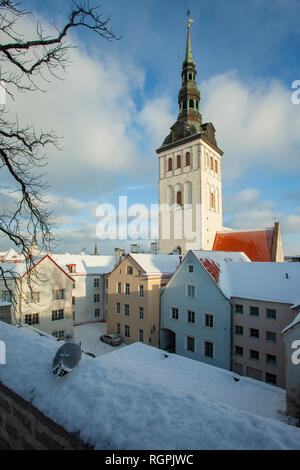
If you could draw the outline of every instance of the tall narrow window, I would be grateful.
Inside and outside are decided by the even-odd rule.
[[[179,155],[177,155],[177,169],[181,168],[181,156]]]
[[[176,196],[176,200],[177,204],[181,206],[182,204],[182,195],[181,191],[178,191]]]
[[[189,101],[189,108],[194,108],[194,101],[195,100],[191,99]]]
[[[172,160],[170,157],[168,160],[168,171],[172,171]]]
[[[185,166],[190,166],[190,154],[191,153],[187,152],[185,158]]]

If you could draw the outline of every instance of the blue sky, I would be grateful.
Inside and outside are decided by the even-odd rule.
[[[75,31],[71,40],[79,47],[70,54],[73,64],[63,83],[53,81],[47,86],[48,93],[20,97],[13,110],[22,112],[25,119],[45,128],[55,128],[64,138],[64,152],[50,152],[48,169],[49,203],[57,220],[60,243],[57,250],[77,252],[83,248],[92,249],[95,242],[96,208],[99,203],[117,203],[118,195],[128,195],[129,203],[157,204],[158,188],[157,156],[155,152],[178,116],[177,97],[180,86],[180,76],[186,41],[186,12],[189,7],[194,23],[192,27],[192,49],[198,73],[198,86],[201,92],[201,111],[204,122],[214,122],[219,147],[223,149],[223,203],[224,225],[234,228],[259,228],[273,225],[274,217],[280,221],[285,254],[300,254],[300,106],[291,103],[292,81],[300,79],[299,55],[300,31],[300,3],[296,0],[217,0],[210,2],[199,0],[146,1],[126,0],[102,0],[103,14],[111,13],[111,25],[115,33],[123,36],[120,41],[107,42],[88,31]],[[34,22],[38,18],[51,30],[52,24],[62,25],[71,3],[67,0],[37,1],[23,1],[24,7],[35,12],[24,24],[26,34],[34,33]],[[97,242],[101,251],[107,253],[118,242]]]

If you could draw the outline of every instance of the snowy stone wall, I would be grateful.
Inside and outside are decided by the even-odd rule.
[[[30,403],[19,396],[0,382],[0,450],[87,450],[88,448],[78,437],[73,434],[69,433],[63,428],[48,418]]]

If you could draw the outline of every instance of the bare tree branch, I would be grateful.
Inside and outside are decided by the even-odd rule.
[[[38,172],[47,164],[47,152],[50,145],[59,148],[59,138],[54,131],[36,132],[33,127],[20,125],[23,116],[18,116],[11,123],[0,104],[0,172],[0,183],[6,180],[5,189],[14,195],[15,205],[9,208],[2,207],[0,211],[0,236],[13,243],[24,256],[27,264],[31,266],[33,262],[30,249],[33,233],[38,233],[40,248],[47,252],[51,249],[50,242],[53,238],[53,226],[51,214],[47,211],[44,196],[47,186],[44,180],[46,175]],[[36,26],[36,37],[29,40],[19,32],[21,19],[30,13],[22,8],[21,3],[13,0],[0,0],[0,82],[12,100],[16,91],[25,92],[41,90],[41,82],[48,82],[48,75],[60,79],[60,72],[65,73],[70,62],[69,53],[73,45],[66,40],[72,29],[84,28],[107,40],[119,39],[110,28],[110,16],[104,16],[100,7],[90,7],[89,1],[73,2],[65,24],[61,28],[54,27],[54,34],[48,35],[39,21]],[[5,278],[5,269],[0,266],[0,278]]]

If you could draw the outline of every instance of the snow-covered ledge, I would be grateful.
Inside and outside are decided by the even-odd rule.
[[[81,442],[96,449],[128,450],[133,449],[300,449],[300,429],[281,422],[277,411],[284,400],[284,390],[244,377],[237,377],[234,373],[176,355],[166,354],[161,350],[139,343],[135,343],[95,359],[84,355],[76,368],[59,381],[51,373],[52,360],[60,343],[34,333],[29,330],[0,323],[0,339],[6,343],[7,365],[0,365],[0,380],[5,387],[21,397],[53,422],[62,427],[68,433],[74,433]],[[57,438],[58,445],[64,440]],[[2,433],[5,425],[0,425]]]

